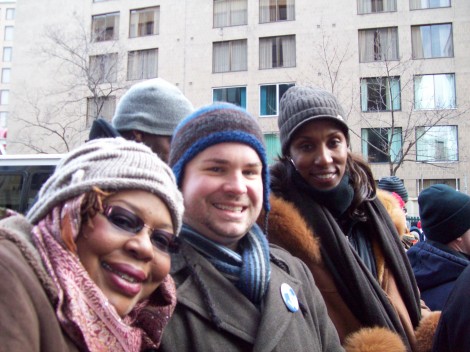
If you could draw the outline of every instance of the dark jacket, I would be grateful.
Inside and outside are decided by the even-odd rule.
[[[455,283],[455,281],[468,265],[470,261],[463,256],[459,256],[448,251],[443,250],[429,241],[419,242],[408,250],[407,254],[414,272],[421,295],[427,306],[432,310],[442,310],[443,307]]]
[[[1,313],[0,324],[0,351],[42,351],[46,352],[61,351],[79,351],[74,344],[62,330],[57,318],[53,305],[57,298],[57,294],[53,284],[43,266],[37,251],[31,242],[31,226],[23,216],[17,215],[0,221],[0,309]]]
[[[442,311],[441,318],[435,334],[433,349],[434,352],[464,352],[470,350],[470,272],[470,266],[467,266],[456,282]]]
[[[287,271],[271,261],[271,279],[267,293],[259,310],[229,281],[209,262],[200,254],[187,244],[183,243],[181,253],[172,260],[172,274],[177,285],[178,302],[174,314],[165,330],[160,351],[190,351],[318,351],[342,351],[336,330],[328,317],[324,303],[308,269],[302,262],[278,247],[270,246],[270,253],[286,265]],[[221,330],[218,331],[212,321],[200,287],[195,281],[195,276],[189,274],[186,261],[183,257],[190,258],[190,263],[208,291],[209,299],[215,310],[215,314],[221,321]],[[293,288],[303,308],[295,313],[288,311],[281,295],[280,288],[282,283],[287,283]]]

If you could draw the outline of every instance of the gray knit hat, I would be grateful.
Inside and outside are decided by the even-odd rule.
[[[326,91],[315,87],[295,86],[288,89],[281,99],[280,104],[280,113],[278,119],[278,125],[280,132],[280,138],[282,149],[282,153],[285,157],[288,153],[289,146],[293,135],[297,129],[306,123],[318,118],[327,119],[331,119],[337,122],[343,131],[349,145],[349,134],[348,127],[344,120],[345,114],[336,97]]]
[[[382,177],[378,182],[378,188],[384,190],[397,193],[402,199],[405,203],[408,202],[408,193],[401,179],[400,179],[396,176],[385,176],[387,177]]]
[[[262,163],[262,174],[264,193],[263,206],[267,213],[270,209],[269,200],[269,173],[265,147],[263,135],[260,127],[256,120],[245,110],[235,105],[227,103],[216,103],[198,109],[192,114],[182,120],[176,129],[171,144],[170,151],[169,164],[172,168],[179,186],[180,186],[184,177],[184,170],[186,165],[196,156],[201,152],[209,147],[220,143],[231,142],[236,142],[248,145],[256,151]]]
[[[115,114],[112,120],[112,124],[119,132],[135,130],[155,135],[172,136],[174,130],[179,121],[191,113],[194,109],[190,102],[177,87],[161,78],[157,78],[138,83],[132,86],[121,98],[117,106]]]
[[[113,192],[124,190],[143,190],[155,194],[165,203],[171,214],[175,234],[179,234],[182,224],[182,218],[184,209],[182,196],[177,187],[175,178],[170,168],[153,153],[151,149],[142,144],[118,138],[103,138],[88,142],[73,150],[64,157],[57,166],[55,171],[39,191],[37,201],[29,211],[27,217],[31,223],[36,224],[42,219],[56,206],[72,198],[90,191],[96,186],[102,190]]]

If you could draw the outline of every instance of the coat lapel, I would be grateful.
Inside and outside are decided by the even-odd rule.
[[[184,247],[187,255],[192,258],[195,271],[209,291],[210,300],[214,307],[215,313],[222,322],[222,328],[228,332],[252,344],[255,342],[260,321],[260,313],[256,307],[228,280],[217,271],[210,262],[209,262],[192,248],[188,245]],[[200,289],[191,275],[177,288],[178,304],[183,304],[188,308],[196,312],[205,319],[210,320],[207,307]]]
[[[281,285],[285,283],[291,286],[298,297],[301,282],[293,278],[284,271],[272,263],[271,279],[266,298],[264,301],[262,316],[257,336],[261,337],[256,339],[253,351],[259,352],[264,351],[271,351],[277,346],[282,338],[286,338],[285,333],[295,316],[295,314],[302,314],[300,309],[294,313],[289,311],[281,295]]]

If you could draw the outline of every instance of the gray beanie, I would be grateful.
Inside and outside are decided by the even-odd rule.
[[[285,157],[288,153],[288,149],[293,135],[297,129],[306,123],[318,118],[327,119],[331,119],[337,122],[343,131],[349,145],[349,134],[348,127],[344,120],[345,115],[343,110],[335,96],[328,92],[319,88],[302,86],[295,86],[288,89],[280,101],[280,113],[278,119],[278,125],[280,132],[280,138],[282,149],[282,153]]]
[[[112,124],[119,132],[135,130],[155,135],[172,136],[174,130],[178,123],[186,116],[193,112],[194,108],[190,102],[177,87],[161,78],[157,78],[138,83],[132,86],[121,98],[117,106],[115,114],[112,120]]]
[[[97,187],[104,191],[116,192],[123,190],[140,190],[147,191],[156,195],[165,203],[170,212],[176,236],[181,228],[184,209],[182,195],[178,189],[174,175],[169,167],[154,154],[151,149],[142,144],[118,138],[104,138],[90,141],[73,150],[64,157],[57,166],[55,171],[39,191],[37,201],[27,213],[27,217],[31,223],[36,224],[41,220],[56,206],[72,198],[91,191],[93,187]]]

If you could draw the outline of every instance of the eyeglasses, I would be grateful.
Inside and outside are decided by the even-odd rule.
[[[144,227],[151,230],[150,239],[153,246],[166,253],[173,253],[177,251],[178,247],[178,243],[174,235],[161,229],[154,229],[149,226],[139,217],[130,211],[119,206],[104,205],[104,209],[103,214],[111,224],[120,229],[133,234],[138,234]]]

